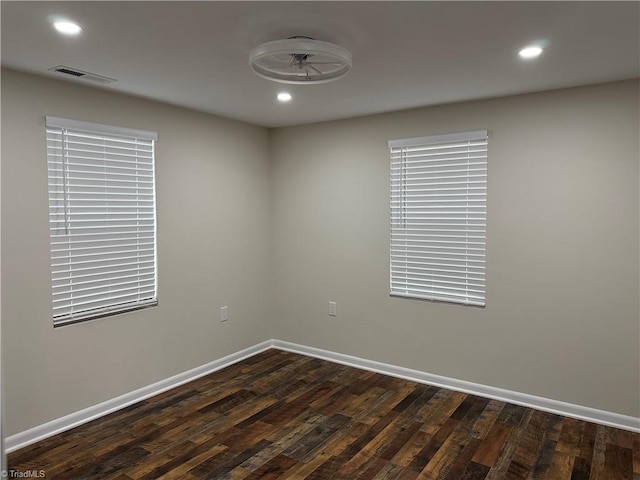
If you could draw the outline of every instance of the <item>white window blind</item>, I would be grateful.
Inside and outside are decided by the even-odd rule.
[[[486,233],[487,155],[487,130],[389,141],[391,160],[391,214],[390,289],[391,295],[481,306],[485,306],[485,255]]]
[[[157,133],[95,124],[47,116],[46,122],[51,260],[54,326],[58,326],[145,307],[157,304],[155,192],[154,171],[154,143]]]

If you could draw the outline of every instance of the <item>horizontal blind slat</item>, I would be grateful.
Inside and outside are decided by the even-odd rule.
[[[133,285],[137,291],[153,287],[154,283],[154,278],[142,278],[138,277],[132,280],[131,277],[119,278],[119,280],[124,280],[128,279],[130,281],[119,281],[115,278],[111,278],[100,284],[98,282],[86,283],[82,285],[71,284],[56,287],[53,293],[53,301],[56,302],[58,298],[63,302],[66,302],[68,298],[79,294],[84,298],[91,296],[102,296],[107,298],[111,297],[113,293],[126,292],[130,292]]]
[[[117,300],[121,301],[126,298],[132,299],[142,297],[147,297],[155,293],[153,289],[148,290],[139,292],[130,292],[125,294],[117,295],[112,295],[108,297],[91,300],[86,300],[75,302],[68,303],[71,308],[76,308],[80,306],[88,307],[89,305],[104,304],[109,304]],[[69,308],[64,305],[53,306],[54,310],[59,310],[65,308]],[[89,298],[90,296],[85,297]]]
[[[133,263],[138,263],[146,260],[149,261],[155,257],[155,256],[152,250],[149,254],[145,255],[115,256],[110,257],[112,258],[93,260],[82,260],[74,259],[71,261],[61,261],[57,262],[53,260],[62,260],[60,259],[52,259],[52,267],[77,266],[81,268],[93,265],[100,268],[119,265],[126,260],[133,260]]]
[[[89,273],[96,274],[95,272],[102,269],[107,270],[129,266],[147,266],[150,268],[155,268],[154,259],[150,259],[145,261],[127,262],[112,264],[103,267],[93,266],[79,267],[74,265],[73,269],[69,268],[69,265],[65,264],[51,267],[57,275],[78,273],[85,274]],[[57,278],[57,276],[54,280],[54,284]]]
[[[82,274],[75,271],[74,270],[73,275],[64,276],[61,274],[56,277],[56,281],[52,283],[54,287],[66,285],[72,282],[76,284],[82,284],[87,278],[96,277],[102,278],[105,274],[114,275],[129,272],[127,276],[132,276],[134,271],[138,275],[144,275],[153,274],[154,265],[144,266],[140,266],[135,263],[135,267],[130,269],[110,269],[106,272],[98,272],[94,270],[90,270],[90,273]],[[91,282],[91,280],[86,280],[87,282]]]

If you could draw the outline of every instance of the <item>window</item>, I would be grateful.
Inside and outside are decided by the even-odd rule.
[[[59,326],[146,307],[157,304],[155,194],[154,183],[154,143],[157,133],[88,123],[46,116],[51,264],[53,300],[53,326]]]
[[[390,257],[390,294],[396,296],[450,302],[479,306],[485,306],[486,185],[487,181],[487,130],[389,141],[391,157],[391,234]]]

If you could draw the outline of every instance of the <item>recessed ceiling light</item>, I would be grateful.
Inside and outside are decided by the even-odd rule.
[[[526,59],[530,59],[538,57],[542,52],[543,51],[542,47],[538,46],[528,46],[519,51],[519,56],[522,58]]]
[[[288,102],[292,100],[292,95],[286,92],[282,92],[277,94],[277,99],[281,102]]]
[[[57,21],[53,23],[54,28],[59,32],[66,35],[77,35],[82,31],[82,27],[75,23],[68,21]]]

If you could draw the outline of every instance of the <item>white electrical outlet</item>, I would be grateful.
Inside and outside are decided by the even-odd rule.
[[[220,308],[220,321],[223,322],[228,321],[229,319],[228,306],[224,306]]]
[[[337,316],[337,306],[336,302],[330,301],[329,303],[329,307],[328,314],[335,317]]]

